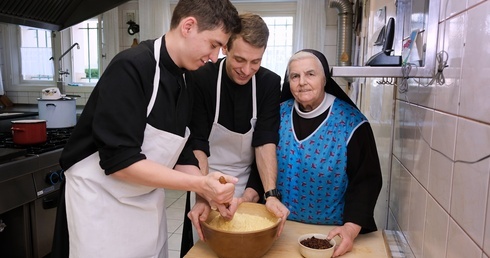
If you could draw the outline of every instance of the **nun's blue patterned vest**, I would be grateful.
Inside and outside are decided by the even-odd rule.
[[[325,120],[311,135],[301,141],[296,140],[292,123],[292,114],[294,107],[294,99],[289,100],[281,104],[280,140],[277,148],[278,174],[277,187],[282,195],[282,201],[291,212],[288,219],[307,223],[318,224],[343,225],[344,196],[348,183],[348,178],[346,173],[347,159],[347,147],[349,140],[356,128],[367,120],[359,110],[336,97]]]

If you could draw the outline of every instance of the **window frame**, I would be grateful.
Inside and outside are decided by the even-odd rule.
[[[103,40],[101,39],[103,36],[103,15],[98,15],[77,24],[62,32],[62,33],[66,32],[67,33],[61,36],[64,38],[63,43],[63,49],[69,49],[73,44],[77,43],[81,44],[83,43],[74,39],[73,30],[78,29],[74,27],[82,23],[86,24],[87,21],[92,20],[97,20],[97,28],[91,28],[96,30],[97,38],[97,53],[98,57],[97,60],[97,64],[99,72],[99,80],[101,75],[102,75],[104,67],[102,67],[102,48]],[[70,82],[77,84],[81,84],[88,87],[94,87],[98,80],[98,78],[96,82],[90,82],[76,81],[73,77],[74,71],[75,71],[74,67],[73,56],[77,53],[71,53],[62,58],[65,64],[69,63],[70,68],[63,64],[63,69],[69,68],[70,75],[64,79],[69,79]],[[73,49],[73,51],[81,51],[83,47],[87,47],[82,45],[80,50]],[[81,54],[83,55],[78,54],[78,56],[84,56],[85,59],[85,53]],[[68,62],[65,61],[68,60]]]
[[[9,51],[4,51],[6,63],[4,79],[12,82],[4,84],[5,91],[30,90],[36,90],[42,87],[50,87],[55,85],[56,71],[53,80],[23,80],[21,72],[22,68],[20,48],[21,44],[21,26],[13,24],[1,24],[4,35],[4,49]],[[54,50],[53,33],[52,36],[52,49]]]
[[[1,45],[4,56],[1,63],[3,67],[2,73],[4,82],[3,86],[4,91],[17,92],[40,92],[42,88],[54,87],[58,86],[59,57],[68,49],[72,46],[71,28],[60,32],[56,31],[51,31],[51,44],[54,60],[54,69],[55,73],[52,80],[23,80],[21,72],[22,68],[20,48],[21,38],[21,25],[5,23],[0,23],[1,38],[3,41]],[[102,45],[104,41],[103,37],[108,37],[106,30],[99,26],[98,31],[99,38],[98,49],[100,53],[98,59],[100,74],[104,71],[105,67],[103,58],[106,58],[102,51],[107,52],[112,46],[106,44],[105,46]],[[82,87],[70,87],[70,92],[77,93],[90,93],[93,89],[96,83],[84,83]],[[62,80],[66,83],[71,82],[72,60],[72,55],[69,53],[63,57],[63,64],[70,64],[69,67],[63,65],[63,69],[69,68],[70,74]],[[101,14],[90,19],[98,18],[100,24],[104,23],[104,14]],[[116,49],[120,44],[114,44]]]

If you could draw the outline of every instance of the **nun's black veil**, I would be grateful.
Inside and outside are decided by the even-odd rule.
[[[311,53],[317,57],[320,61],[323,67],[326,78],[326,83],[324,88],[326,92],[339,98],[343,100],[353,106],[357,108],[357,107],[353,102],[347,95],[340,87],[331,77],[329,66],[326,57],[320,52],[316,50],[310,49],[304,49],[297,52],[307,52]],[[284,79],[281,95],[281,102],[293,98],[293,96],[290,90],[290,86],[287,72],[287,70]]]

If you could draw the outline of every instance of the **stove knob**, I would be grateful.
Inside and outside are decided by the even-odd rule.
[[[53,185],[59,183],[61,181],[60,174],[59,176],[58,171],[53,171],[55,172],[51,172],[46,175],[46,179],[45,180],[47,184]]]
[[[65,178],[64,171],[65,170],[61,169],[57,171],[59,175],[61,181],[64,181]]]

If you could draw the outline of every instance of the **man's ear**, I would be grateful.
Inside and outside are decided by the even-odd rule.
[[[222,50],[221,48],[223,55],[227,55],[228,49],[227,50],[227,46],[226,43],[223,47],[222,45]]]
[[[193,17],[185,17],[181,22],[181,31],[182,35],[187,36],[191,33],[192,30],[196,30],[197,33],[197,20]]]

